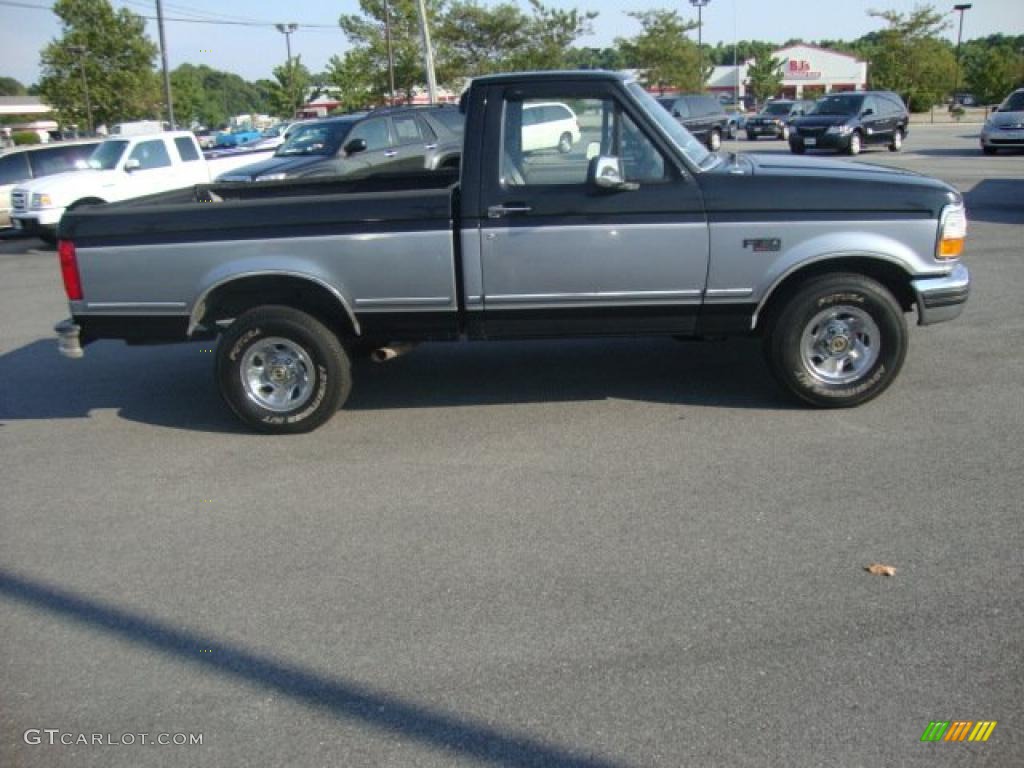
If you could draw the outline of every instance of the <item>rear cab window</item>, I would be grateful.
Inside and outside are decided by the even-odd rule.
[[[196,146],[194,140],[189,137],[178,137],[174,139],[174,143],[181,161],[186,163],[197,161],[201,158]]]

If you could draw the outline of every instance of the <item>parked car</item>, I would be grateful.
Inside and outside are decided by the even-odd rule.
[[[217,181],[234,182],[269,181],[300,177],[344,176],[372,171],[432,170],[456,167],[461,153],[462,136],[454,130],[454,124],[461,125],[462,117],[452,105],[426,107],[394,107],[301,123],[291,130],[289,139],[276,150],[272,156],[258,163],[243,166],[218,177]]]
[[[11,193],[12,212],[11,219],[14,227],[37,235],[53,243],[57,226],[65,211],[84,206],[122,200],[185,187],[210,180],[210,173],[193,134],[187,130],[154,134],[132,135],[108,139],[95,146],[87,161],[87,169],[77,172],[59,173],[17,185]]]
[[[201,129],[194,132],[198,143],[201,149],[205,150],[213,147],[216,140],[216,132],[209,129]]]
[[[747,140],[756,140],[762,136],[767,136],[788,141],[790,133],[790,122],[793,118],[805,115],[814,108],[815,102],[808,100],[775,100],[767,103],[757,115],[748,118],[745,127]]]
[[[27,181],[59,173],[79,170],[86,167],[86,161],[100,141],[99,139],[26,146],[4,151],[0,155],[0,226],[11,226],[11,193],[16,186]]]
[[[896,379],[908,350],[907,312],[926,325],[957,318],[967,301],[971,277],[960,261],[968,228],[962,195],[946,182],[898,169],[829,160],[710,152],[627,75],[596,71],[492,75],[473,80],[464,99],[467,119],[461,174],[430,172],[252,184],[203,185],[134,202],[72,211],[61,221],[58,254],[72,317],[56,326],[62,353],[79,358],[90,341],[107,338],[149,343],[220,337],[214,364],[222,398],[248,426],[270,433],[307,432],[333,417],[352,389],[351,354],[370,345],[382,361],[408,350],[415,342],[638,334],[684,337],[748,336],[762,339],[771,372],[793,397],[825,409],[856,406],[881,394]],[[523,153],[526,105],[557,100],[587,113],[584,152]],[[131,359],[123,361],[117,386],[131,386]]]
[[[563,153],[570,152],[574,144],[580,140],[581,132],[577,116],[567,104],[556,102],[543,102],[524,105],[523,114],[522,151],[529,152],[554,148]]]
[[[243,128],[239,128],[226,132],[220,132],[215,135],[214,147],[218,148],[237,147],[253,143],[260,140],[262,136],[261,132],[255,130]]]
[[[980,143],[982,151],[986,154],[994,154],[1001,148],[1024,148],[1024,89],[1018,89],[1010,94],[987,119],[980,134]]]
[[[832,93],[820,98],[810,114],[792,119],[790,126],[789,145],[793,153],[802,154],[808,149],[828,149],[856,155],[869,145],[884,145],[894,152],[900,151],[909,130],[909,114],[898,94],[886,91]]]
[[[729,136],[729,117],[716,97],[705,94],[682,94],[675,97],[665,97],[657,99],[692,135],[704,142],[711,151],[717,151],[720,147],[723,136]]]

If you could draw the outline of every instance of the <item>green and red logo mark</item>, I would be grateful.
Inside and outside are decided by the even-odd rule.
[[[952,742],[986,742],[997,725],[997,721],[931,721],[922,735],[920,741],[925,742],[935,742],[939,741]]]

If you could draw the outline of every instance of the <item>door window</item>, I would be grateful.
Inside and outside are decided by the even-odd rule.
[[[360,138],[365,140],[369,152],[387,149],[391,144],[386,118],[373,118],[365,121],[357,125],[350,133],[349,140]]]
[[[505,100],[503,107],[503,123],[500,159],[500,178],[505,187],[533,186],[586,185],[590,161],[598,155],[621,157],[626,180],[643,183],[664,181],[668,166],[664,157],[643,132],[612,98],[566,98],[566,106],[546,104],[541,108],[538,100]],[[556,122],[536,122],[543,109],[558,117]],[[566,133],[572,138],[567,147],[564,137]],[[570,119],[575,112],[576,122]]]
[[[421,143],[422,139],[418,122],[413,115],[393,117],[393,124],[397,145],[403,145]]]
[[[171,166],[171,161],[166,146],[162,139],[141,142],[132,150],[129,160],[135,159],[140,162],[139,170],[148,170]]]

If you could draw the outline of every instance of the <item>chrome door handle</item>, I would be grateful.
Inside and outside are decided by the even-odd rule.
[[[432,150],[436,149],[438,145],[435,143],[431,143],[433,144],[426,144],[424,148],[427,150]]]
[[[516,213],[528,213],[532,211],[531,207],[523,205],[512,205],[508,206],[502,205],[492,205],[487,208],[488,218],[500,218],[506,215]]]
[[[389,150],[384,153],[384,156],[388,158],[394,157],[399,153],[395,150]]]

